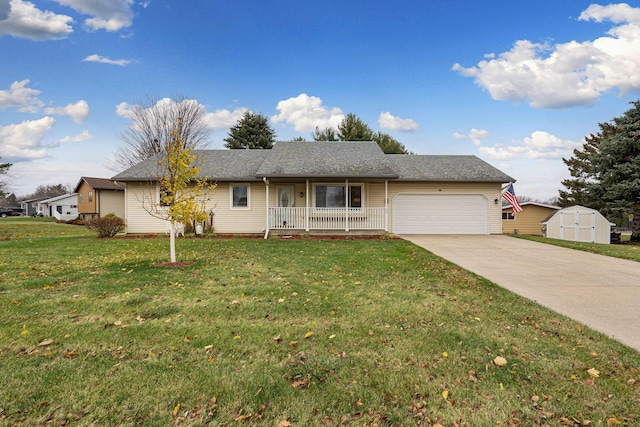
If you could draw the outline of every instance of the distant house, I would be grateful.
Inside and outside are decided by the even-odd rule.
[[[41,198],[30,199],[21,201],[20,204],[23,211],[23,215],[28,216],[32,216],[37,213],[38,213],[38,202],[39,202],[46,199],[45,197],[39,197]]]
[[[509,204],[502,204],[502,225],[503,233],[508,234],[543,235],[542,226],[541,222],[548,218],[552,214],[561,208],[557,206],[533,202],[521,202],[522,211],[515,215],[512,214],[513,207]]]
[[[43,200],[37,202],[37,212],[47,217],[55,217],[56,219],[65,221],[72,220],[78,217],[77,193],[71,193]]]
[[[124,187],[112,180],[104,178],[82,177],[76,186],[78,213],[82,219],[92,218],[97,216],[102,217],[108,214],[112,213],[121,218],[125,217],[125,208]]]
[[[514,179],[475,156],[385,154],[375,142],[277,142],[272,150],[202,150],[194,152],[202,159],[200,174],[218,185],[208,196],[206,211],[209,215],[209,226],[217,233],[275,234],[290,233],[326,233],[339,232],[357,234],[373,233],[418,234],[502,234],[501,191],[502,185]],[[157,174],[157,158],[149,158],[112,178],[126,186],[126,211],[127,233],[165,233],[166,222],[150,215],[145,209],[145,201],[150,205],[159,205],[160,187]]]
[[[606,244],[611,243],[611,233],[612,227],[616,225],[610,222],[601,214],[597,210],[577,205],[559,210],[542,222],[545,237],[557,239],[584,242],[592,242]]]

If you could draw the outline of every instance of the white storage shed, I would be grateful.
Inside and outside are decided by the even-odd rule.
[[[543,230],[545,237],[550,238],[583,242],[592,242],[606,244],[610,244],[610,239],[611,227],[616,225],[610,222],[601,214],[597,210],[577,205],[559,210],[542,222]]]

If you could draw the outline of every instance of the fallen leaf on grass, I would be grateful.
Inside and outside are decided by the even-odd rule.
[[[39,346],[47,346],[53,343],[53,339],[46,339],[44,340],[37,345]]]
[[[448,400],[449,395],[449,391],[448,390],[444,390],[442,393],[442,397],[446,400]]]
[[[308,332],[304,335],[305,340],[306,339],[311,337],[315,334],[311,331],[310,331]]]
[[[71,350],[73,351],[69,351],[62,356],[65,358],[72,358],[77,357],[79,353],[75,350]]]
[[[280,427],[290,427],[292,425],[291,422],[290,422],[286,420],[283,420],[279,422],[277,426]]]
[[[273,341],[277,342],[275,343],[280,343],[282,340],[281,334],[276,335],[278,336],[273,337]]]
[[[598,378],[600,375],[600,371],[594,368],[590,368],[592,369],[587,370],[587,374],[588,373],[590,377],[594,378]]]
[[[504,357],[498,356],[493,360],[493,361],[495,365],[502,367],[507,365],[507,361]]]
[[[618,425],[622,423],[617,419],[612,417],[607,420],[607,426],[616,425]]]
[[[177,416],[177,415],[182,407],[182,405],[181,404],[177,404],[172,411],[172,414],[174,417]]]
[[[303,379],[303,380],[293,382],[292,384],[291,382],[292,387],[297,388],[301,388],[305,387],[307,383],[307,379]]]

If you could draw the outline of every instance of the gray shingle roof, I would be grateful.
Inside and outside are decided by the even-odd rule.
[[[297,142],[278,142],[258,170],[257,175],[271,178],[397,178],[399,174],[390,167],[385,154],[375,142]]]
[[[198,150],[194,152],[202,159],[200,177],[207,177],[212,181],[258,181],[265,177],[269,179],[286,178],[342,178],[385,179],[402,181],[473,182],[515,182],[514,179],[475,156],[457,156],[384,154],[375,142],[328,142],[288,141],[276,143],[272,150],[248,150],[244,149],[220,150]],[[157,157],[152,157],[113,177],[114,181],[141,181],[154,180],[158,178]]]
[[[194,154],[201,160],[199,178],[207,177],[210,181],[257,181],[262,179],[256,173],[259,167],[271,150],[223,149],[225,150],[195,150]],[[140,181],[155,180],[159,177],[158,160],[155,155],[111,178],[116,181]]]
[[[444,182],[448,181],[465,182],[495,182],[500,183],[515,182],[515,179],[473,155],[419,155],[391,154],[387,156],[399,176],[398,181],[435,181]]]

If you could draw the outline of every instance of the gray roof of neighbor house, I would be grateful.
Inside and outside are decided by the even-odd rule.
[[[94,189],[99,190],[107,190],[122,191],[125,189],[122,186],[110,179],[106,178],[85,177],[81,177],[81,178],[76,186],[74,191],[78,192],[79,188],[83,182],[85,182]]]
[[[245,149],[217,150],[198,150],[194,152],[201,160],[200,178],[205,177],[212,181],[257,181],[263,178],[274,179],[314,178],[321,179],[337,178],[348,179],[384,179],[404,181],[445,181],[468,182],[516,182],[513,178],[474,156],[446,156],[385,154],[375,142],[332,142],[288,141],[276,143],[271,150],[249,150]],[[114,181],[144,181],[158,179],[157,158],[152,157],[113,177]]]

